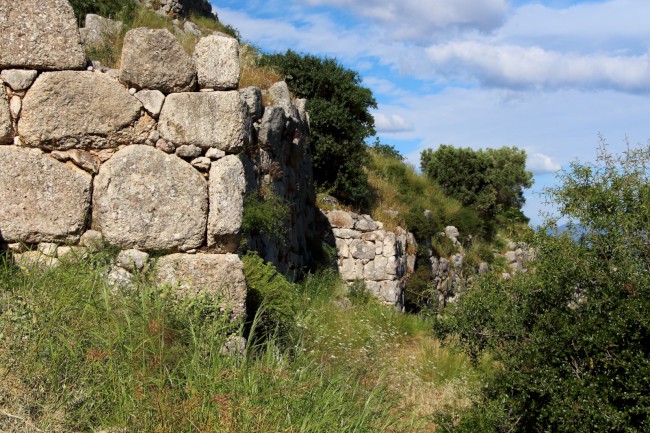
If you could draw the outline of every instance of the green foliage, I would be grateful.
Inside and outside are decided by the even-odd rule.
[[[531,235],[528,241],[536,250],[533,272],[505,282],[482,278],[478,290],[469,291],[436,325],[441,336],[452,335],[463,343],[467,351],[475,357],[487,350],[496,356],[502,367],[486,389],[485,404],[477,405],[453,431],[534,432],[637,432],[650,430],[650,249],[648,230],[650,219],[650,145],[631,148],[621,156],[611,155],[602,144],[596,164],[572,163],[570,169],[559,174],[562,185],[546,190],[548,198],[558,206],[560,216],[574,222],[562,236],[551,233],[558,228],[552,219],[546,229]]]
[[[442,145],[436,151],[428,149],[421,153],[421,167],[424,172],[438,183],[446,193],[460,200],[463,204],[474,208],[487,218],[492,219],[497,215],[512,214],[512,209],[520,210],[524,203],[523,189],[532,186],[532,173],[525,170],[526,152],[515,147],[507,148],[480,150],[476,151],[469,148],[456,148],[446,145]],[[513,212],[518,219],[522,218],[521,213]]]
[[[288,230],[287,224],[289,217],[290,210],[289,205],[285,200],[278,195],[267,189],[261,189],[252,192],[246,195],[244,201],[244,207],[242,221],[242,230],[247,233],[255,235],[266,235],[279,242],[283,242]]]
[[[90,13],[99,15],[110,18],[123,20],[133,16],[138,7],[137,2],[130,0],[69,0],[72,6],[80,26],[83,24],[86,15]]]
[[[253,321],[251,334],[257,340],[266,340],[273,339],[284,344],[291,343],[296,336],[295,319],[297,308],[297,300],[298,286],[289,282],[283,275],[278,273],[272,264],[266,262],[254,252],[250,251],[241,257],[244,267],[244,272],[248,288],[247,303],[247,314]]]
[[[382,143],[377,137],[371,148],[376,154],[397,159],[403,162],[404,158],[400,153],[394,146]]]
[[[361,86],[361,78],[357,72],[345,68],[333,59],[324,59],[310,55],[302,55],[289,50],[283,54],[263,55],[259,61],[260,67],[274,67],[283,74],[288,85],[295,96],[308,99],[307,108],[310,113],[310,135],[309,140],[313,157],[315,181],[320,188],[327,191],[346,203],[361,207],[367,206],[369,199],[369,193],[366,175],[362,168],[369,161],[365,139],[375,134],[374,127],[374,119],[369,110],[377,106],[370,90]]]

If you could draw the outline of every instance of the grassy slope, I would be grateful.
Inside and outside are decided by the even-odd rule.
[[[103,278],[110,265],[111,255],[105,252],[86,260],[44,273],[35,269],[19,270],[5,258],[0,263],[0,399],[0,431],[63,431],[93,431],[116,426],[139,432],[254,431],[326,432],[339,431],[431,431],[434,412],[455,413],[470,403],[480,381],[465,357],[441,348],[429,333],[430,324],[419,317],[402,315],[363,296],[353,297],[350,305],[342,305],[342,284],[331,271],[307,278],[297,294],[299,312],[295,320],[300,333],[290,347],[281,347],[272,340],[259,347],[248,347],[245,356],[226,356],[220,350],[228,332],[240,333],[240,328],[215,317],[219,307],[208,302],[171,303],[166,290],[152,286],[143,274],[136,293],[117,293],[106,287]]]

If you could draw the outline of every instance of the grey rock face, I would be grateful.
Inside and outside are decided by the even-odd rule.
[[[240,96],[249,115],[254,122],[260,119],[262,115],[262,92],[258,87],[250,86],[239,90]]]
[[[291,100],[291,96],[287,85],[285,81],[281,81],[274,84],[269,88],[268,92],[271,99],[275,105],[282,107],[286,111],[292,107]]]
[[[135,134],[133,125],[139,117],[142,107],[139,101],[130,95],[121,85],[104,74],[82,71],[63,71],[61,72],[47,72],[39,76],[24,98],[22,115],[18,125],[19,133],[28,145],[62,149],[95,147],[93,148],[115,147],[119,144],[130,144]]]
[[[246,284],[243,272],[243,265],[237,255],[231,254],[197,254],[193,255],[181,254],[173,254],[159,258],[155,273],[155,278],[158,284],[169,284],[176,288],[176,295],[180,298],[191,298],[199,296],[206,296],[216,299],[221,299],[222,311],[231,313],[234,318],[241,318],[245,315]]]
[[[81,38],[83,43],[89,46],[102,44],[110,38],[114,38],[121,32],[123,25],[122,21],[117,21],[94,14],[87,14],[85,18],[85,28],[80,29]]]
[[[196,64],[199,88],[208,88],[220,90],[225,90],[236,89],[239,83],[240,75],[239,50],[239,42],[235,39],[224,34],[216,33],[198,40],[194,53],[194,60]]]
[[[12,130],[12,122],[11,115],[8,98],[6,93],[4,89],[0,89],[0,144],[7,144],[11,143],[13,139]]]
[[[353,219],[350,214],[344,211],[335,210],[327,213],[326,215],[330,223],[333,228],[351,229],[354,227],[355,223]]]
[[[110,243],[126,248],[135,248],[146,251],[151,250],[186,250],[199,247],[204,240],[208,207],[206,182],[199,173],[187,163],[175,156],[166,154],[152,147],[135,145],[126,147],[118,152],[106,163],[102,166],[94,181],[93,202],[93,226],[102,233]]]
[[[154,118],[158,118],[164,102],[165,98],[164,94],[158,90],[150,90],[146,89],[135,93],[135,97],[143,104],[145,110]]]
[[[82,69],[85,63],[85,55],[81,43],[76,21],[72,7],[67,0],[0,0],[0,39],[2,43],[0,47],[0,69],[19,68],[45,70]]]
[[[204,149],[215,147],[227,153],[237,153],[242,149],[244,142],[246,122],[243,106],[237,91],[229,91],[225,92],[191,93],[172,94],[167,97],[161,113],[158,127],[161,137],[178,145],[185,144],[192,144]]]
[[[46,242],[77,242],[84,227],[90,206],[91,185],[92,179],[90,175],[74,166],[59,162],[35,150],[6,146],[0,146],[0,236],[4,241],[33,243]]]
[[[184,50],[176,38],[167,29],[155,29],[137,28],[127,32],[124,41],[121,62],[120,81],[138,89],[146,89],[159,90],[164,93],[184,92],[191,91],[196,85],[196,68],[192,59]]]
[[[94,230],[87,230],[81,237],[79,242],[81,246],[85,247],[91,252],[98,252],[104,247],[105,243],[103,235],[99,232]]]
[[[282,137],[285,125],[286,119],[284,111],[281,107],[276,107],[273,106],[265,108],[258,134],[258,141],[260,145],[266,149],[274,149],[278,150],[281,146]]]
[[[243,164],[237,156],[229,155],[212,163],[210,171],[209,190],[210,210],[208,220],[208,246],[214,247],[221,252],[234,252],[238,245],[238,239],[242,222],[243,208],[243,199],[246,187]]]
[[[9,69],[1,71],[0,76],[5,83],[14,91],[20,91],[25,90],[31,86],[37,75],[37,71],[35,70]]]
[[[121,250],[116,259],[116,264],[120,267],[130,272],[142,271],[146,268],[149,258],[149,254],[135,249]]]
[[[201,149],[194,145],[182,145],[175,149],[176,155],[182,158],[195,158],[201,155]]]

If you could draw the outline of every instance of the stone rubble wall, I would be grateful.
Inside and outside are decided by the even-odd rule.
[[[242,242],[247,242],[286,272],[296,272],[309,261],[308,234],[314,218],[311,158],[306,141],[308,127],[304,101],[292,101],[285,83],[277,83],[268,96],[277,105],[262,107],[262,90],[255,88],[239,89],[239,52],[237,40],[218,33],[200,39],[195,56],[188,56],[168,30],[133,29],[126,34],[120,70],[85,66],[79,29],[68,1],[0,0],[0,40],[10,42],[0,47],[0,248],[9,249],[20,266],[57,266],[61,261],[87,254],[106,242],[123,249],[109,278],[116,285],[128,286],[132,274],[153,268],[158,281],[178,286],[178,294],[221,293],[234,316],[244,315],[246,290],[241,262],[235,253]],[[287,237],[280,242],[263,238],[241,239],[244,195],[265,185],[291,204]],[[154,266],[149,254],[163,255]]]
[[[416,245],[414,236],[399,227],[392,231],[384,230],[381,222],[374,221],[367,215],[358,215],[354,213],[340,210],[324,212],[332,228],[332,233],[338,256],[337,264],[342,278],[350,284],[358,280],[363,281],[367,289],[377,297],[382,302],[399,308],[403,307],[403,294],[405,278],[414,271]]]

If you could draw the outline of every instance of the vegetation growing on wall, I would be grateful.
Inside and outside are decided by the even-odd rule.
[[[312,151],[314,167],[314,179],[319,188],[332,194],[344,202],[360,208],[367,206],[370,198],[366,175],[362,168],[368,160],[367,146],[364,139],[374,135],[374,118],[370,112],[370,108],[376,108],[376,103],[371,91],[361,85],[361,76],[356,72],[345,68],[333,59],[324,59],[310,55],[303,55],[290,50],[283,54],[267,54],[260,57],[260,66],[272,66],[282,73],[290,89],[296,97],[307,98],[307,109],[310,114],[310,134],[309,141]]]

